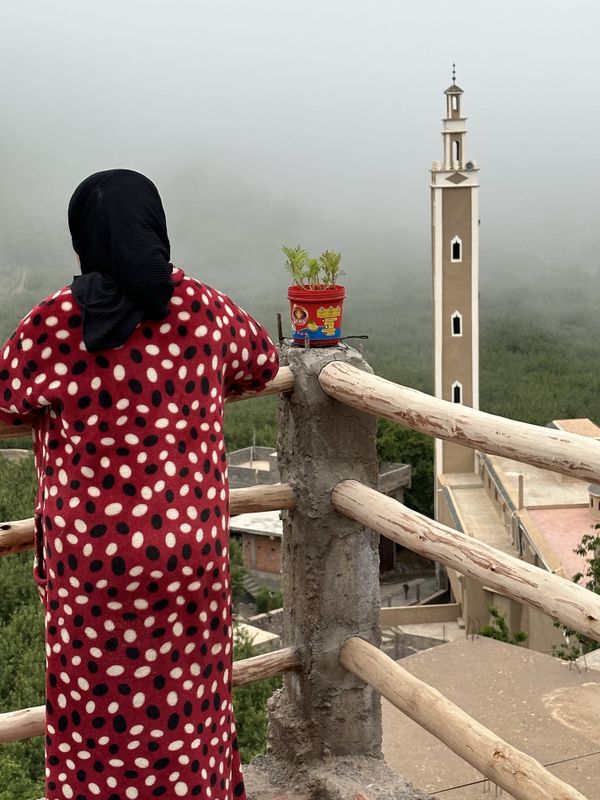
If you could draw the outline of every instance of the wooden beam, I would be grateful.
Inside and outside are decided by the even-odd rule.
[[[229,508],[231,517],[241,514],[294,508],[296,501],[295,494],[288,484],[276,484],[274,485],[260,485],[244,488],[230,490]],[[0,524],[0,557],[33,548],[34,525],[33,518]]]
[[[286,366],[282,366],[273,380],[266,384],[265,388],[258,392],[247,391],[238,396],[233,396],[227,399],[226,403],[238,402],[242,400],[251,399],[255,397],[260,397],[278,394],[281,392],[292,391],[294,387],[294,376],[290,368]]]
[[[551,773],[536,760],[503,740],[442,695],[439,691],[414,676],[373,645],[357,637],[351,637],[343,646],[339,657],[342,666],[378,691],[397,708],[440,740],[453,751],[517,800],[585,800],[584,796]]]
[[[410,549],[472,578],[517,601],[534,607],[562,623],[600,642],[600,596],[566,579],[501,552],[475,539],[445,526],[409,509],[397,501],[353,480],[337,483],[332,492],[332,502],[336,510]]]
[[[230,516],[233,517],[241,514],[294,508],[296,504],[296,497],[289,484],[275,484],[273,485],[260,485],[230,490],[229,507]]]
[[[362,371],[346,363],[334,362],[324,367],[320,374],[319,381],[324,391],[336,399],[358,409],[380,416],[415,430],[474,449],[531,464],[538,467],[600,484],[600,442],[590,438],[508,419],[436,398],[421,392],[399,385]]]
[[[258,392],[254,391],[245,392],[237,396],[231,397],[225,402],[229,403],[259,397],[272,395],[287,391],[292,391],[294,387],[294,377],[289,367],[281,367],[275,378],[267,384],[263,390]],[[0,439],[13,439],[31,436],[31,424],[25,424],[13,426],[0,423]]]
[[[34,521],[32,517],[27,519],[2,523],[0,525],[0,557],[33,548],[34,530]]]
[[[38,706],[0,714],[0,743],[6,743],[42,735],[44,734],[45,711],[45,706]]]
[[[282,648],[282,649],[234,662],[232,674],[234,687],[241,686],[261,680],[274,677],[290,671],[299,671],[302,667],[302,663],[297,652],[294,648]]]
[[[302,662],[297,652],[291,647],[282,649],[234,662],[232,674],[233,687],[241,686],[279,675],[291,671],[299,671],[302,667]],[[0,743],[5,743],[37,736],[44,734],[45,712],[45,706],[38,706],[0,714]]]

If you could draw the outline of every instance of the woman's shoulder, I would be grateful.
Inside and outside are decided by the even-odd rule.
[[[73,297],[70,286],[65,286],[50,294],[38,302],[22,319],[18,327],[22,327],[43,325],[51,327],[56,326],[65,319],[71,327],[78,326],[80,322],[79,307]]]
[[[237,308],[236,304],[232,300],[227,294],[192,276],[185,273],[184,270],[178,267],[174,267],[172,275],[176,290],[174,296],[179,297],[187,296],[193,300],[198,300],[205,306],[210,306],[223,307],[227,304],[230,308],[230,314]]]

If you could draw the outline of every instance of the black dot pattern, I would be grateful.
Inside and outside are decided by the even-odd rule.
[[[46,707],[46,800],[150,800],[160,798],[245,799],[231,700],[232,632],[228,550],[228,484],[222,425],[224,398],[247,388],[260,389],[277,373],[277,353],[265,330],[228,297],[174,269],[175,290],[165,320],[142,322],[122,347],[90,355],[82,342],[80,310],[67,287],[38,304],[23,320],[0,354],[0,421],[16,425],[32,418],[39,487],[35,515],[36,542],[34,575],[46,613],[47,702]]]

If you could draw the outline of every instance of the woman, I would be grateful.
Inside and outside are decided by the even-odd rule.
[[[222,426],[224,398],[245,389],[260,389],[278,372],[277,353],[265,330],[230,299],[171,266],[164,211],[157,190],[146,177],[125,169],[93,174],[76,189],[69,206],[69,226],[83,275],[39,304],[25,317],[2,351],[0,361],[0,420],[17,424],[32,420],[39,485],[35,515],[35,577],[46,611],[47,694],[46,733],[46,800],[130,800],[152,798],[245,798],[231,704],[232,633],[228,551],[228,484]]]

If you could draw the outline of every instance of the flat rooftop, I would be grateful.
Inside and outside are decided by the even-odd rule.
[[[482,637],[474,640],[463,638],[402,659],[398,663],[411,673],[434,687],[476,719],[511,744],[533,756],[564,781],[572,785],[589,800],[600,800],[600,671],[592,669],[585,672],[547,655]],[[383,752],[389,764],[417,787],[444,800],[480,800],[484,794],[483,776],[430,734],[383,699]],[[495,796],[493,785],[488,796]]]
[[[593,438],[600,438],[600,427],[593,422],[588,418],[578,418],[574,419],[554,420],[552,425],[558,429],[566,432],[573,433]]]
[[[525,515],[520,518],[530,532],[533,540],[542,538],[553,555],[554,569],[559,565],[563,576],[570,578],[576,573],[585,570],[585,559],[574,553],[583,536],[592,531],[595,521],[589,512],[589,482],[585,481],[566,479],[552,472],[508,459],[492,456],[489,461],[502,481],[515,499],[518,495],[518,474],[524,475],[523,488],[523,505],[536,531],[532,532]]]
[[[518,488],[518,475],[523,474],[524,506],[529,509],[541,506],[567,506],[578,505],[587,507],[589,503],[589,481],[583,481],[575,479],[564,479],[561,475],[520,462],[496,456],[489,456],[488,459],[492,466],[498,466],[505,475],[513,496],[517,498]]]
[[[243,532],[272,537],[277,537],[281,538],[283,533],[283,524],[280,515],[281,511],[268,511],[264,512],[254,512],[233,516],[230,521],[230,527],[233,532]]]

